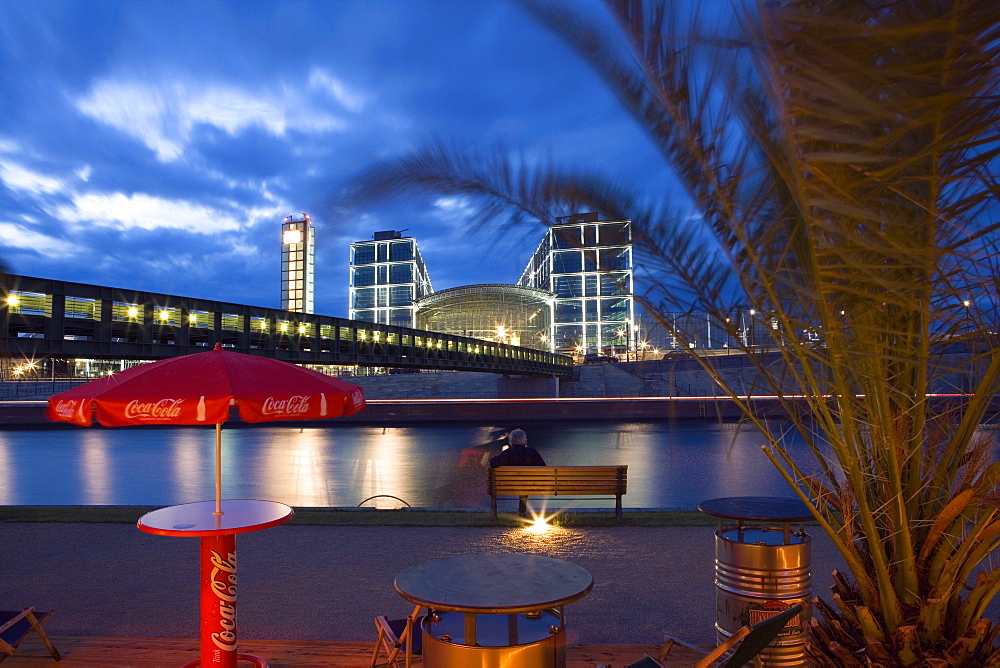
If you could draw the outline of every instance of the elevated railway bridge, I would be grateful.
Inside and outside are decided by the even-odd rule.
[[[26,363],[42,366],[53,376],[79,375],[80,361],[149,361],[204,351],[219,343],[230,350],[306,365],[352,367],[385,367],[401,370],[455,370],[542,377],[557,377],[572,374],[572,360],[569,356],[485,340],[313,314],[165,294],[0,273],[0,377],[11,378],[15,369],[24,369]]]

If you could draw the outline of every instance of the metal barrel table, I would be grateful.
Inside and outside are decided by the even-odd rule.
[[[804,522],[814,518],[807,506],[797,499],[773,497],[727,497],[704,501],[698,506],[701,512],[720,518],[715,543],[716,631],[719,643],[726,640],[742,626],[762,621],[797,603],[802,603],[803,613],[792,619],[778,637],[759,657],[765,666],[807,666],[805,651],[807,624],[811,608],[811,539],[805,531]]]
[[[459,666],[466,668],[565,668],[565,625],[564,606],[585,596],[593,588],[593,577],[586,569],[562,559],[528,554],[490,554],[464,555],[425,562],[400,573],[393,582],[397,593],[406,600],[429,609],[421,624],[423,665],[432,668],[443,666]]]

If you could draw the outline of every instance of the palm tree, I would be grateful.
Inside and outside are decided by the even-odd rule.
[[[651,287],[636,299],[655,317],[684,307],[709,313],[733,342],[741,341],[732,312],[741,302],[766,315],[769,354],[779,354],[785,364],[773,366],[758,346],[739,344],[783,402],[796,429],[810,445],[812,457],[795,459],[784,446],[783,432],[767,423],[733,386],[726,390],[768,442],[764,451],[836,546],[851,574],[834,574],[832,604],[817,598],[809,654],[818,665],[1000,665],[996,626],[982,615],[1000,588],[1000,569],[990,569],[989,558],[1000,542],[1000,464],[981,425],[1000,386],[1000,348],[997,344],[997,181],[1000,38],[1000,4],[975,0],[901,0],[897,2],[784,0],[737,8],[733,25],[715,29],[697,15],[682,16],[692,5],[661,0],[606,0],[613,25],[553,0],[521,0],[531,13],[574,47],[603,77],[686,189],[701,226],[692,226],[683,198],[635,193],[612,179],[515,155],[503,146],[466,148],[442,141],[376,166],[361,177],[359,193],[367,198],[416,190],[463,194],[481,203],[482,220],[532,218],[550,225],[557,214],[590,209],[613,219],[634,220],[637,250]],[[946,405],[935,401],[931,389],[960,376],[969,385]],[[689,350],[722,385],[727,382],[697,348]]]

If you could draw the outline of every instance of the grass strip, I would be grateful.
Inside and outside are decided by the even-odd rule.
[[[498,520],[491,520],[487,510],[450,510],[405,508],[396,510],[341,508],[295,508],[295,515],[290,524],[325,526],[477,526],[481,527],[502,526],[522,526],[526,521],[511,513],[500,513]],[[158,508],[158,506],[0,506],[0,522],[79,523],[134,523],[144,514]],[[568,510],[549,520],[552,525],[569,527],[628,526],[715,526],[718,520],[697,511],[680,511],[626,510],[622,521],[616,520],[613,512]]]

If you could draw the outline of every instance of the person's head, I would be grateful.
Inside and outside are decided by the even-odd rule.
[[[510,432],[508,440],[509,444],[513,447],[526,446],[527,442],[527,436],[525,431],[521,429],[516,429]]]

